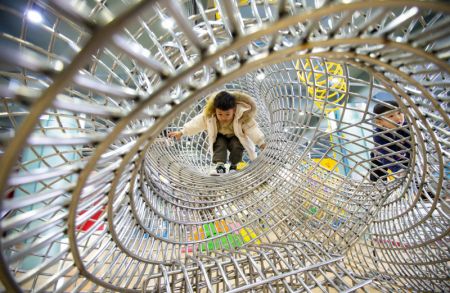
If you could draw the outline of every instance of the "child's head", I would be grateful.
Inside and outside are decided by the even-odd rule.
[[[375,119],[375,123],[379,126],[389,129],[393,129],[398,127],[402,125],[405,121],[405,117],[403,113],[399,109],[399,104],[395,101],[384,101],[387,105],[379,103],[375,106],[373,110],[374,114],[381,115],[381,117]]]
[[[219,122],[225,122],[225,123],[233,121],[236,108],[236,101],[235,97],[231,94],[225,91],[223,91],[218,93],[215,97],[214,102],[215,113],[217,118]]]

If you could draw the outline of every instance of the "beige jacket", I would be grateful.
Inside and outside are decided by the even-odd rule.
[[[254,160],[257,156],[255,149],[255,144],[261,146],[264,142],[264,135],[254,119],[257,111],[257,107],[256,103],[252,97],[244,93],[235,91],[227,91],[231,94],[236,97],[236,110],[233,122],[233,126],[235,134],[247,152],[250,160]],[[206,130],[208,134],[209,149],[212,154],[213,150],[213,145],[217,137],[218,129],[217,120],[215,114],[214,99],[218,92],[209,95],[204,111],[185,124],[182,130],[183,135],[194,135],[202,131]]]

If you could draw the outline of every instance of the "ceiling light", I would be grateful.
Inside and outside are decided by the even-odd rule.
[[[41,13],[35,10],[28,10],[26,14],[28,20],[34,23],[42,23],[43,19]]]
[[[170,29],[170,30],[174,28],[175,27],[175,23],[173,19],[171,18],[166,18],[161,22],[161,26],[166,29]]]

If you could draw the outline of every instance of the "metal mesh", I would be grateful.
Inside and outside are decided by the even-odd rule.
[[[0,273],[3,291],[64,292],[144,291],[189,292],[261,292],[348,292],[369,286],[381,290],[448,291],[449,267],[449,90],[449,5],[443,2],[405,1],[164,1],[37,1],[2,1],[0,51],[0,167],[1,204]],[[205,133],[175,141],[167,138],[167,131],[178,130],[204,107],[206,95],[220,89],[245,91],[258,101],[257,120],[266,137],[267,147],[237,173],[215,177],[207,176],[212,164]],[[411,148],[399,150],[394,161],[391,153],[380,156],[390,160],[388,167],[401,166],[401,170],[371,181],[375,131],[380,115],[373,114],[373,106],[385,103],[387,95],[396,100],[407,121],[401,128],[409,135],[390,144],[403,146],[406,140]]]

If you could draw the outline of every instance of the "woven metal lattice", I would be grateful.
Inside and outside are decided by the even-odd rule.
[[[344,1],[268,0],[230,1],[196,0],[133,1],[119,0],[93,1],[31,0],[27,1],[3,1],[0,5],[0,180],[1,198],[0,272],[2,291],[65,292],[148,292],[152,291],[199,292],[315,292],[371,290],[449,291],[449,130],[449,5],[443,2],[407,1]],[[257,122],[265,134],[267,146],[252,163],[247,160],[239,172],[216,177],[207,175],[212,165],[205,132],[176,141],[168,138],[167,132],[179,129],[202,110],[207,95],[221,89],[242,91],[254,97],[258,105]],[[377,146],[373,138],[381,133],[374,128],[384,116],[373,114],[373,106],[386,105],[386,97],[396,100],[406,120],[401,130],[408,135],[389,143],[401,147],[395,155],[382,153],[380,159],[388,159],[388,167],[402,167],[371,181],[371,153]]]

